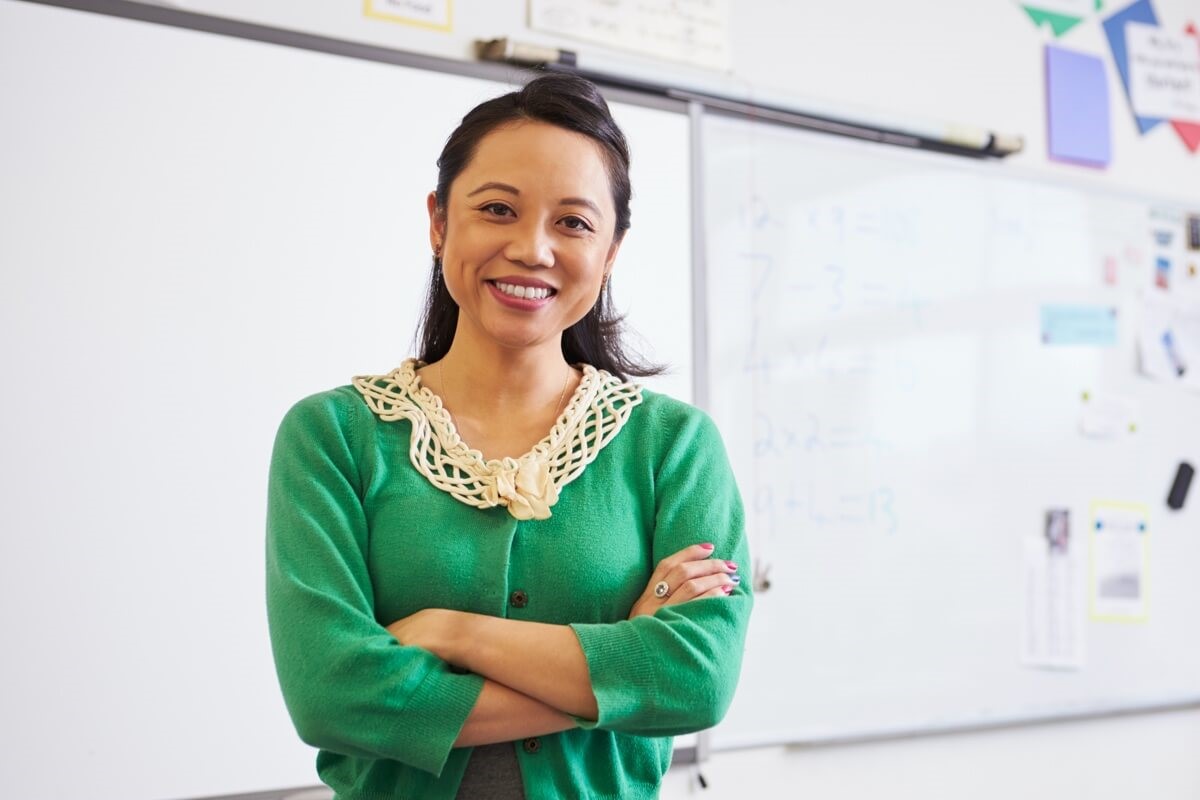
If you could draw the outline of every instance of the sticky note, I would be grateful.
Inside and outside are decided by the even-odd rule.
[[[1115,346],[1117,342],[1117,309],[1113,307],[1082,305],[1042,305],[1041,310],[1041,338],[1043,343],[1049,345],[1081,345],[1105,347]]]
[[[1048,44],[1045,49],[1045,64],[1049,155],[1052,159],[1095,166],[1107,166],[1111,160],[1111,129],[1108,85],[1103,59]]]

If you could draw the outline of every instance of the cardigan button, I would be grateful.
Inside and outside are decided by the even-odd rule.
[[[528,594],[523,590],[517,590],[512,592],[509,599],[512,606],[516,608],[523,608],[527,606],[528,602]]]
[[[535,737],[525,738],[523,744],[523,748],[526,753],[535,754],[540,751],[541,744],[539,738]]]

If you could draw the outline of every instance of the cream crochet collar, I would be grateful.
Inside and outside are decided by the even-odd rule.
[[[421,384],[415,370],[424,364],[409,358],[393,371],[381,376],[355,376],[353,383],[373,413],[386,422],[406,418],[412,425],[409,454],[412,465],[437,487],[466,504],[483,509],[504,505],[512,516],[521,520],[548,518],[562,488],[578,477],[625,425],[633,408],[642,402],[642,388],[589,365],[582,365],[583,377],[549,434],[522,457],[486,460],[462,440],[440,397]]]

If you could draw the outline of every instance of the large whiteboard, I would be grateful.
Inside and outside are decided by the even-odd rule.
[[[998,164],[977,164],[812,135],[757,122],[708,115],[702,128],[712,410],[730,447],[747,505],[757,581],[770,580],[756,600],[740,689],[726,721],[713,734],[716,749],[785,742],[823,742],[1200,700],[1200,580],[1200,502],[1170,513],[1164,503],[1178,460],[1200,455],[1200,395],[1139,377],[1135,345],[1158,247],[1179,247],[1183,225],[1177,209],[1043,183]],[[1021,665],[1027,540],[1040,537],[1046,510],[1069,508],[1078,581],[1068,593],[1085,639],[1085,664],[1076,670],[1036,669]],[[1150,614],[1140,625],[1090,621],[1085,599],[1090,503],[1105,500],[1144,503],[1150,508]],[[1040,340],[1040,311],[1055,303],[1117,308],[1117,341],[1111,346],[1052,346]],[[1082,392],[1136,405],[1137,432],[1099,440],[1080,435]],[[1180,223],[1172,243],[1154,239],[1162,213]]]
[[[21,2],[0,2],[0,266],[0,351],[5,397],[0,423],[0,499],[5,519],[0,548],[0,627],[4,632],[0,741],[5,796],[40,799],[157,800],[247,792],[316,783],[313,752],[297,740],[280,698],[267,638],[263,581],[263,532],[268,459],[276,426],[291,403],[362,373],[387,371],[408,354],[429,261],[424,203],[444,139],[471,105],[513,88],[506,84],[364,61]],[[674,373],[647,385],[688,399],[692,390],[688,120],[683,114],[618,103],[613,107],[634,151],[633,224],[612,279],[617,300],[656,358],[674,365]]]

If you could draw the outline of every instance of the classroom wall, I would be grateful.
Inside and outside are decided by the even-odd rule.
[[[1055,41],[1049,30],[1036,28],[1014,0],[912,0],[900,4],[875,0],[841,0],[835,3],[800,3],[777,0],[729,1],[732,71],[721,73],[655,60],[531,30],[527,24],[527,0],[460,0],[454,4],[453,31],[446,32],[364,17],[362,2],[319,3],[277,0],[155,0],[157,4],[455,59],[474,59],[474,41],[504,36],[523,42],[560,46],[578,51],[582,67],[617,68],[627,74],[808,108],[836,108],[902,120],[907,118],[970,125],[1026,137],[1026,150],[1009,161],[1059,176],[1109,187],[1116,185],[1159,197],[1200,198],[1200,158],[1188,152],[1173,129],[1165,123],[1139,136],[1098,20],[1129,4],[1126,0],[1105,0],[1098,19],[1086,20]],[[1113,129],[1113,162],[1105,171],[1057,164],[1046,157],[1042,46],[1051,40],[1060,46],[1104,57],[1109,72]],[[1200,3],[1196,0],[1152,0],[1162,26],[1180,33],[1189,21],[1200,25]]]
[[[447,33],[364,19],[360,2],[325,3],[278,0],[189,0],[162,4],[445,57],[472,58],[472,40],[497,36],[568,46],[607,64],[620,61],[632,72],[751,94],[767,102],[793,98],[801,108],[806,97],[881,114],[977,125],[1026,137],[1026,151],[1011,160],[1053,175],[1099,186],[1122,186],[1138,193],[1200,201],[1200,155],[1189,154],[1173,130],[1164,123],[1142,137],[1138,134],[1097,21],[1086,22],[1060,39],[1060,45],[1103,56],[1110,72],[1114,163],[1105,171],[1055,164],[1046,157],[1042,81],[1042,47],[1051,35],[1036,28],[1013,0],[911,0],[901,3],[843,0],[835,3],[731,2],[732,74],[720,75],[660,64],[577,42],[561,42],[527,28],[525,0],[461,1],[455,4],[454,31]],[[814,797],[853,800],[878,797],[1064,798],[1181,800],[1200,796],[1200,710],[817,749],[778,748],[715,754],[702,768],[711,789],[701,792],[690,769],[672,772],[663,797]],[[1190,20],[1200,24],[1200,1],[1154,0],[1163,26],[1179,30]],[[1105,0],[1106,11],[1125,6]]]

